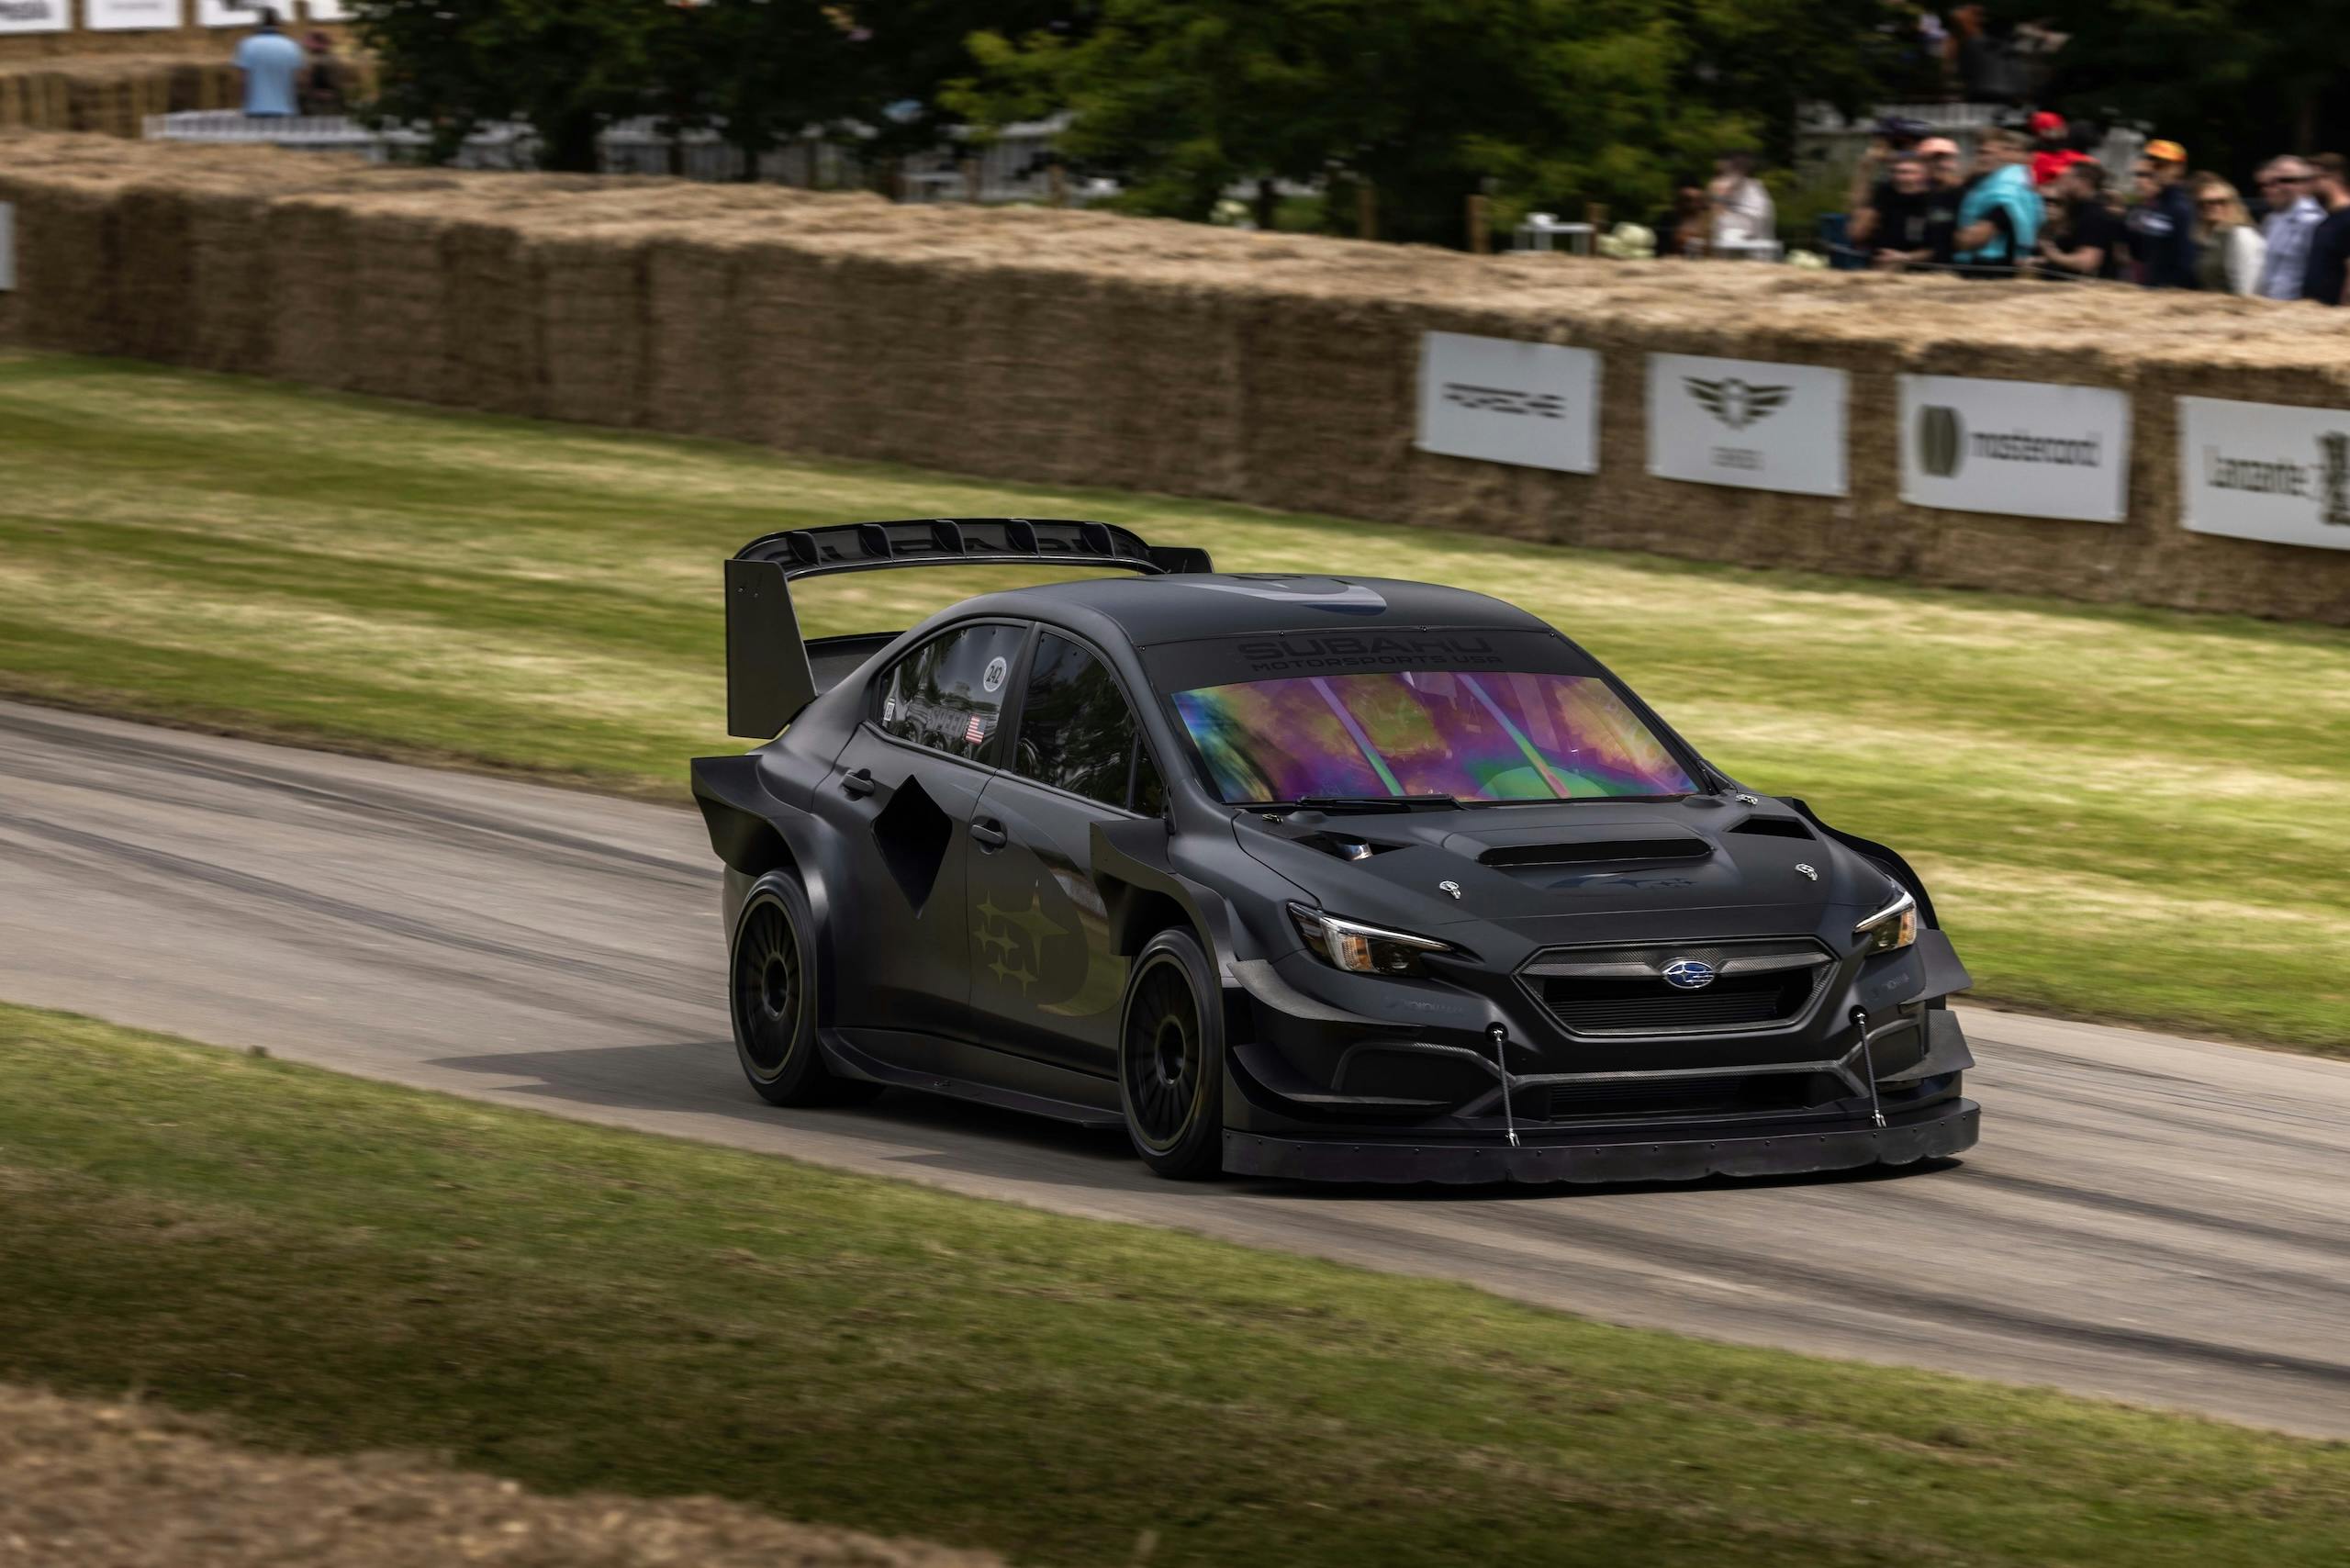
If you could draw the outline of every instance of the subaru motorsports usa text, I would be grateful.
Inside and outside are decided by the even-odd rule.
[[[768,745],[692,764],[692,785],[725,874],[731,1013],[742,1066],[757,1092],[781,1105],[859,1099],[893,1085],[1125,1129],[1143,1161],[1169,1178],[1226,1173],[1347,1182],[1588,1182],[1804,1172],[1946,1157],[1975,1143],[1979,1111],[1960,1091],[1972,1057],[1946,999],[1970,981],[1902,857],[1727,778],[1589,654],[1527,612],[1472,592],[1399,580],[1214,574],[1205,554],[1094,521],[965,518],[847,524],[779,532],[750,543],[726,566],[730,730]],[[1085,577],[971,598],[908,631],[802,640],[790,588],[817,575],[987,562]]]

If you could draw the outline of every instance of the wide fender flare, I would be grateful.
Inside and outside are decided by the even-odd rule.
[[[846,885],[847,870],[828,849],[829,832],[813,815],[768,790],[757,754],[697,758],[691,764],[692,792],[710,835],[712,847],[726,870],[722,907],[728,944],[751,884],[768,871],[789,865],[798,875],[807,896],[814,928],[821,996],[828,1007],[837,962],[834,946],[835,894]]]
[[[1161,819],[1093,823],[1090,834],[1090,850],[1096,885],[1103,899],[1117,949],[1130,957],[1154,933],[1169,904],[1200,935],[1225,989],[1237,988],[1232,967],[1236,959],[1259,956],[1228,902],[1218,890],[1175,869],[1170,857],[1171,831]]]

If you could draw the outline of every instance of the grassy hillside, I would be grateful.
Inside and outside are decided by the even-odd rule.
[[[1146,1530],[1158,1538],[1152,1564],[1576,1562],[1837,1568],[1848,1564],[2293,1568],[2337,1563],[2350,1530],[2350,1448],[1932,1375],[1717,1346],[1570,1319],[1443,1283],[1386,1276],[446,1099],[19,1008],[0,1008],[0,1379],[218,1414],[229,1436],[302,1450],[424,1450],[544,1489],[720,1495],[811,1520],[986,1547],[1039,1563],[1124,1563]]]
[[[761,451],[465,416],[113,363],[23,357],[0,361],[0,690],[129,714],[410,757],[539,772],[636,794],[677,797],[686,756],[723,748],[718,561],[746,537],[775,527],[879,515],[1094,515],[1210,548],[1227,568],[1337,570],[1431,578],[1499,593],[1544,615],[1608,659],[1712,756],[1755,785],[1807,797],[1829,820],[1913,852],[1986,997],[2020,1004],[2350,1052],[2350,866],[2336,828],[2350,813],[2350,635],[2339,631],[1745,572],[1129,495],[1004,486],[900,469],[791,460]],[[900,574],[823,584],[811,617],[818,631],[900,626],[952,598],[936,576]],[[1004,584],[1003,577],[964,572],[960,587]]]

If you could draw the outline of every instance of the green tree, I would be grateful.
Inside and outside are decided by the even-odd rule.
[[[981,30],[970,42],[978,71],[948,94],[948,102],[983,122],[1001,123],[1066,106],[1077,118],[1064,143],[1072,157],[1121,174],[1137,209],[1199,218],[1235,183],[1254,182],[1265,207],[1275,180],[1327,180],[1337,193],[1368,185],[1375,195],[1380,232],[1407,240],[1460,241],[1465,196],[1490,188],[1505,222],[1529,206],[1597,200],[1639,212],[1663,199],[1675,174],[1725,148],[1785,152],[1797,101],[1823,95],[1853,106],[1865,96],[1874,61],[1889,47],[1883,0],[1101,0],[1097,25],[1079,36]]]
[[[355,0],[356,27],[361,39],[381,62],[382,85],[374,111],[378,118],[432,127],[436,152],[445,158],[478,126],[516,118],[529,122],[539,139],[541,164],[551,169],[591,172],[598,167],[597,138],[611,118],[644,109],[651,81],[650,40],[672,17],[666,0]]]
[[[2143,120],[2158,135],[2185,143],[2196,165],[2243,174],[2278,152],[2338,149],[2350,141],[2350,104],[2334,89],[2344,62],[2350,6],[2343,0],[2053,0],[2041,7],[2072,39],[2057,57],[2049,96],[2070,115]]]

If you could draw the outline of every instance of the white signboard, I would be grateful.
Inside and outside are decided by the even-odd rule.
[[[319,23],[338,23],[349,20],[351,16],[350,6],[341,0],[305,0],[305,12],[310,21]]]
[[[292,0],[196,0],[197,21],[206,28],[256,27],[263,10],[274,11],[282,26],[292,19]]]
[[[1840,497],[1847,493],[1846,431],[1847,375],[1843,371],[1815,366],[1653,353],[1648,358],[1649,472],[1659,477],[1731,487]]]
[[[2182,397],[2177,399],[2180,455],[2179,487],[2184,524],[2193,532],[2324,548],[2350,549],[2350,411]]]
[[[70,28],[72,0],[0,0],[0,35],[61,32]]]
[[[1418,448],[1433,453],[1583,474],[1597,472],[1600,355],[1591,350],[1432,331],[1423,334],[1419,377]]]
[[[2118,523],[2126,517],[2131,423],[2130,396],[2117,389],[1904,374],[1899,379],[1902,499],[1914,504],[1958,510]]]
[[[184,0],[84,0],[84,26],[91,30],[175,30],[183,25],[185,15]]]

